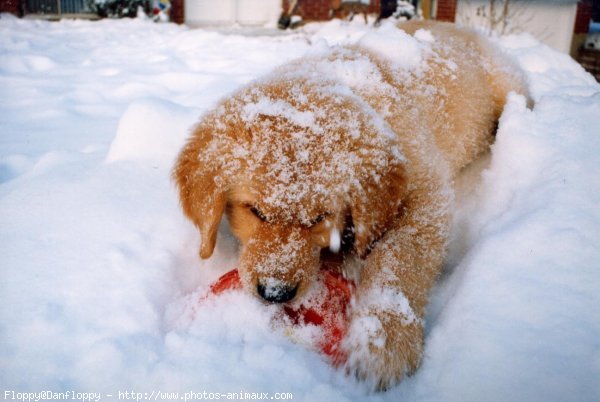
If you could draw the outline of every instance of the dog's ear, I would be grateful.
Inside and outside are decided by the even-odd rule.
[[[401,202],[406,192],[406,184],[404,170],[401,164],[396,164],[378,180],[369,179],[358,189],[354,189],[351,194],[350,209],[354,231],[354,249],[359,256],[364,256],[369,250],[372,243],[377,240],[389,229],[399,214]]]
[[[181,205],[185,214],[199,229],[202,237],[200,251],[200,257],[204,259],[209,258],[212,254],[215,246],[218,229],[226,204],[226,187],[221,183],[216,181],[221,170],[219,165],[218,158],[201,158],[201,152],[205,151],[211,138],[211,133],[198,127],[180,154],[173,171],[173,178],[178,187]]]

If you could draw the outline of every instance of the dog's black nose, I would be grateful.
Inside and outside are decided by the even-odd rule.
[[[280,283],[274,284],[264,284],[259,281],[257,285],[257,291],[260,296],[265,300],[272,303],[283,303],[287,302],[291,300],[296,296],[298,285],[292,287],[287,284]]]

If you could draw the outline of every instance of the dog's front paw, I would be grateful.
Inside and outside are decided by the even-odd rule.
[[[343,345],[348,357],[345,368],[349,375],[354,375],[360,380],[364,381],[375,390],[385,390],[399,383],[405,375],[410,375],[417,369],[420,363],[423,349],[423,331],[422,320],[412,317],[408,317],[400,313],[381,310],[364,310],[355,313],[352,318],[348,334]]]

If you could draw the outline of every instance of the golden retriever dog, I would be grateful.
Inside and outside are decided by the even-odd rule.
[[[314,281],[325,254],[338,253],[343,264],[360,265],[355,301],[351,307],[349,331],[342,345],[348,355],[345,370],[381,390],[393,385],[418,368],[423,352],[423,322],[429,294],[442,267],[450,228],[453,197],[453,177],[490,146],[509,91],[526,94],[525,84],[517,71],[480,36],[445,23],[410,22],[386,28],[385,41],[364,39],[354,46],[338,47],[290,63],[230,95],[202,117],[179,156],[173,174],[179,190],[183,211],[201,232],[200,258],[209,258],[215,246],[218,227],[224,213],[241,245],[239,272],[245,289],[266,302],[283,303],[302,298]],[[394,36],[403,40],[394,48]]]

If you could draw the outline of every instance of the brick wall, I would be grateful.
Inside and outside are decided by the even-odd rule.
[[[303,18],[305,20],[325,20],[329,19],[330,0],[300,0],[299,9],[299,13]]]
[[[457,0],[437,0],[437,6],[436,19],[440,21],[455,22],[456,9],[457,5]]]
[[[295,14],[300,15],[304,21],[321,21],[330,20],[329,11],[331,7],[331,0],[299,0],[299,5]],[[380,0],[371,0],[371,4],[369,8],[369,13],[379,13],[379,8]],[[283,10],[287,10],[289,6],[290,0],[282,0]]]
[[[172,8],[171,7],[170,17],[171,21],[176,23],[179,24],[183,24],[185,21],[185,17],[184,0],[171,0],[171,4]]]
[[[588,33],[590,20],[592,15],[592,0],[583,0],[578,2],[577,9],[574,31],[575,34],[584,34]]]
[[[21,16],[22,10],[21,5],[21,1],[19,0],[0,0],[0,12],[4,12],[11,13],[18,16]]]

